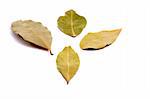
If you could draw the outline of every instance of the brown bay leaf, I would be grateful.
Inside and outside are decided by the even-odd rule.
[[[80,43],[80,48],[83,49],[87,50],[90,49],[94,49],[94,50],[103,48],[107,46],[112,44],[117,38],[121,31],[121,29],[117,29],[113,30],[106,30],[98,32],[93,33],[89,33],[83,37],[83,38]]]
[[[13,33],[14,33],[20,36],[26,41],[41,47],[48,50],[52,55],[51,51],[51,47],[52,39],[51,32],[39,22],[35,22],[31,20],[27,20],[21,21],[23,20],[20,20],[13,22],[11,28]]]
[[[65,11],[65,16],[60,16],[57,21],[58,25],[58,27],[60,30],[61,31],[66,34],[72,37],[75,37],[80,34],[85,27],[87,23],[86,19],[85,18],[85,17],[78,15],[74,10],[70,10],[66,12]]]
[[[57,66],[58,71],[59,71],[66,81],[68,85],[69,82],[76,73],[79,67],[80,63],[79,57],[77,53],[70,47],[72,46],[67,46],[69,47],[65,47],[58,55],[56,60]]]

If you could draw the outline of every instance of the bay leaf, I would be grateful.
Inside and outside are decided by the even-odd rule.
[[[69,82],[76,73],[79,67],[80,63],[79,57],[77,53],[70,47],[72,46],[67,46],[69,47],[65,47],[58,55],[56,60],[57,66],[58,71],[59,71],[66,81],[68,85]]]
[[[66,12],[65,11],[65,16],[60,16],[57,21],[58,25],[58,28],[61,29],[59,30],[66,34],[70,36],[75,37],[80,34],[85,27],[87,23],[86,19],[85,18],[85,17],[78,15],[74,10],[70,10]]]
[[[89,33],[83,37],[83,38],[80,43],[80,48],[83,49],[87,50],[90,49],[96,49],[94,50],[104,48],[107,46],[112,44],[117,38],[121,31],[121,29],[116,29],[114,30],[106,30],[98,32],[93,33]]]
[[[21,21],[23,20],[20,20],[13,22],[11,27],[12,31],[23,38],[24,40],[34,44],[50,51],[50,52],[52,55],[51,51],[51,47],[52,39],[51,32],[39,22],[35,22],[31,20],[27,20]]]

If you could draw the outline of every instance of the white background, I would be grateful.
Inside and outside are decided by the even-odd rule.
[[[148,0],[0,0],[0,70],[0,99],[70,99],[150,99],[150,56],[149,52],[150,50],[150,28],[149,30],[150,22],[150,5],[148,8]],[[52,33],[53,39],[52,48],[53,56],[50,55],[49,52],[39,49],[33,47],[19,39],[14,36],[11,32],[10,27],[12,22],[20,19],[31,19],[35,21],[39,21],[49,28]],[[122,28],[123,30],[118,38],[115,43],[108,47],[104,49],[95,51],[84,51],[79,48],[79,43],[83,36],[89,32],[94,32],[111,29],[115,29],[117,28]],[[66,82],[56,68],[56,63],[55,63],[57,55],[64,47],[70,45],[71,45],[78,54],[79,54],[81,63],[79,70],[71,81],[69,85],[66,85]],[[75,38],[72,38],[66,35],[59,31],[57,27],[57,21],[58,17],[64,15],[65,11],[69,10],[73,9],[79,14],[85,16],[88,22],[87,26],[81,34]]]

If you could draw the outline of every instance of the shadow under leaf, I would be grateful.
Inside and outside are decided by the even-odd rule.
[[[27,41],[23,39],[23,37],[19,35],[12,32],[11,33],[11,34],[15,40],[23,45],[28,47],[35,48],[47,51],[47,49],[32,43],[32,42]],[[50,51],[50,53],[51,53],[51,52]]]
[[[82,50],[93,51],[103,49],[106,47],[110,46],[112,44],[109,44],[101,48],[88,48]]]

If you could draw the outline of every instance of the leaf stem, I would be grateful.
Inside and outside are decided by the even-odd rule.
[[[51,50],[50,49],[50,54],[53,55],[54,55]]]

